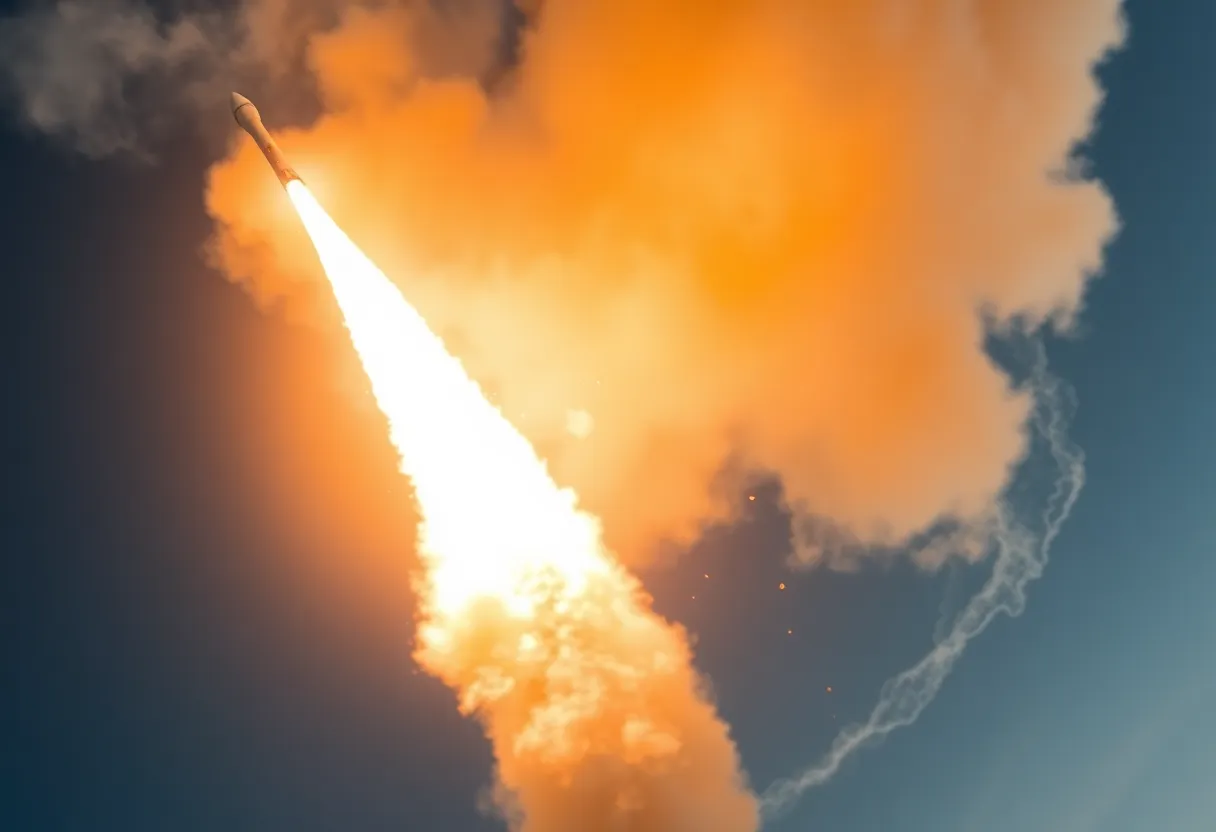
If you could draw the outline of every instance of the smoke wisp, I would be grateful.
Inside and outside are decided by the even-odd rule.
[[[763,808],[768,817],[778,816],[791,807],[802,793],[831,781],[849,756],[894,731],[912,724],[933,699],[968,646],[1000,613],[1016,618],[1025,609],[1027,585],[1043,575],[1053,543],[1070,514],[1085,482],[1084,454],[1068,437],[1067,424],[1074,406],[1071,390],[1047,372],[1045,355],[1040,344],[1028,387],[1036,401],[1032,422],[1043,460],[1032,454],[1026,469],[1033,470],[1035,463],[1048,462],[1055,475],[1040,517],[1024,517],[1011,495],[1000,501],[991,535],[996,554],[990,578],[956,616],[946,632],[919,662],[887,681],[867,722],[844,728],[821,760],[790,778],[773,783],[763,794]]]

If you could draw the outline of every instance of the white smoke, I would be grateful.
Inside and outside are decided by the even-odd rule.
[[[1000,500],[990,533],[996,553],[992,574],[976,595],[972,597],[937,643],[918,663],[887,681],[867,722],[844,727],[823,759],[789,778],[775,782],[763,793],[762,804],[765,815],[771,818],[789,810],[802,794],[831,780],[848,757],[899,728],[911,725],[932,701],[969,644],[1002,612],[1014,618],[1024,612],[1027,586],[1043,574],[1053,542],[1072,511],[1085,482],[1084,454],[1067,435],[1067,426],[1075,404],[1072,389],[1048,373],[1043,345],[1036,343],[1036,354],[1028,385],[1034,394],[1036,407],[1031,423],[1037,444],[1045,451],[1055,469],[1055,481],[1038,518],[1021,518],[1010,493]],[[1033,452],[1027,466],[1035,461]]]

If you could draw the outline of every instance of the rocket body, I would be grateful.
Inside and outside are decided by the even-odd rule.
[[[231,95],[231,105],[235,121],[254,139],[284,188],[290,181],[301,179],[288,163],[286,158],[263,124],[257,108],[247,99],[234,91]]]

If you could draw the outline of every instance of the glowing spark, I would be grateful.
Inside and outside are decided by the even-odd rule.
[[[420,604],[417,663],[458,691],[462,711],[479,715],[494,746],[500,782],[515,794],[505,804],[548,813],[544,796],[557,788],[580,789],[585,801],[600,791],[611,795],[595,829],[632,827],[642,817],[649,828],[715,828],[731,832],[750,832],[758,827],[758,806],[740,780],[737,757],[723,726],[704,699],[683,633],[654,614],[639,584],[604,550],[597,519],[578,509],[574,493],[556,486],[530,444],[486,397],[393,284],[336,225],[301,182],[292,181],[287,189],[314,243],[401,460],[401,470],[412,479],[421,517],[418,543],[423,569],[416,581]],[[726,802],[703,808],[690,796],[702,792],[726,795]],[[673,816],[672,794],[686,794],[679,819]],[[615,759],[614,777],[605,777],[604,759]],[[567,828],[576,821],[550,818],[553,828]],[[591,808],[575,799],[580,819]]]

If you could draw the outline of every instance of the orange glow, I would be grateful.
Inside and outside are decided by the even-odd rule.
[[[529,443],[485,396],[400,292],[340,229],[300,181],[288,184],[288,193],[312,239],[401,460],[401,469],[413,484],[421,517],[418,545],[424,569],[416,581],[421,604],[417,661],[457,691],[461,710],[479,716],[495,749],[503,804],[521,807],[528,830],[713,828],[727,832],[752,832],[759,825],[755,798],[745,787],[728,732],[702,694],[684,633],[655,614],[637,581],[622,568],[602,544],[598,519],[578,508],[575,493],[557,486]]]
[[[459,57],[493,48],[497,3],[356,3],[303,45],[324,113],[314,123],[278,136],[285,152],[339,221],[389,273],[407,279],[410,299],[551,465],[599,518],[613,550],[627,559],[645,559],[663,538],[686,543],[711,521],[745,510],[737,491],[712,485],[726,463],[779,476],[787,509],[829,517],[862,543],[897,543],[946,515],[981,522],[1023,451],[1028,401],[986,355],[981,307],[1002,323],[1024,314],[1031,325],[1074,313],[1116,218],[1099,183],[1056,177],[1099,99],[1090,63],[1116,30],[1115,0],[915,4],[895,15],[888,0],[760,0],[671,4],[646,0],[545,0],[521,35],[520,63],[489,93],[476,72],[425,72],[439,42]],[[218,221],[215,263],[258,297],[315,320],[320,275],[290,216],[283,217],[257,148],[244,141],[210,176],[208,208]],[[805,561],[833,557],[829,541],[799,538],[796,554]],[[457,33],[434,38],[436,6],[451,7]]]

